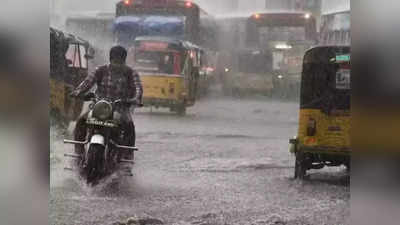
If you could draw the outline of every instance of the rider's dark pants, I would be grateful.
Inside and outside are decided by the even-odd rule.
[[[120,144],[130,146],[135,146],[135,126],[132,119],[131,115],[128,110],[126,113],[121,114],[121,124],[122,128],[125,132],[125,138],[126,136],[124,143],[118,143]],[[75,140],[80,141],[85,141],[86,138],[87,126],[86,122],[87,118],[89,112],[85,112],[87,113],[82,114],[77,121],[74,131],[74,136]],[[84,150],[84,146],[80,145],[75,145],[75,153],[78,154],[83,154]],[[131,156],[127,155],[123,158],[131,158],[129,157]]]

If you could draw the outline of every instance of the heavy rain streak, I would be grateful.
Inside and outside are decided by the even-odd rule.
[[[275,224],[349,224],[350,208],[350,147],[349,143],[350,103],[350,0],[192,0],[85,0],[50,0],[50,102],[51,118],[50,187],[49,216],[51,224],[188,224],[194,225]]]

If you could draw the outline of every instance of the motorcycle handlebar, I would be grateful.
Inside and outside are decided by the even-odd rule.
[[[114,105],[121,104],[126,104],[130,106],[144,107],[143,106],[143,104],[142,103],[138,103],[135,101],[126,101],[122,99],[118,99],[113,102]]]
[[[70,97],[80,99],[84,101],[95,101],[97,100],[97,96],[93,93],[88,93],[83,95],[81,94],[76,94],[75,92],[71,92],[69,95]]]
[[[81,96],[83,95],[77,95],[79,96],[73,95],[71,94],[72,97],[79,98],[83,100],[84,101],[98,101],[99,99],[95,93],[91,92]],[[143,107],[143,105],[142,103],[138,103],[135,101],[127,101],[122,99],[118,99],[112,102],[113,105],[124,104],[131,106],[142,107]]]

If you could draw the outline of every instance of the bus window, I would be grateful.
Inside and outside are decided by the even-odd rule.
[[[292,26],[278,26],[274,27],[261,27],[259,28],[259,32],[261,43],[267,43],[270,41],[302,41],[306,40],[306,31],[305,27],[296,26],[290,27]]]

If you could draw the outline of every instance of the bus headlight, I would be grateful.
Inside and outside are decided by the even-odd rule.
[[[279,44],[275,45],[275,48],[278,49],[290,49],[293,47],[291,45],[285,44]]]

